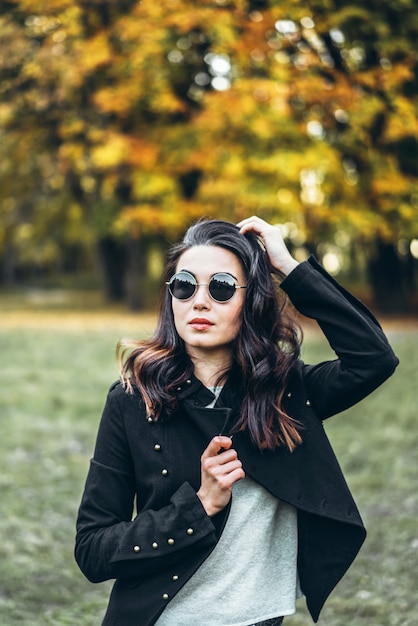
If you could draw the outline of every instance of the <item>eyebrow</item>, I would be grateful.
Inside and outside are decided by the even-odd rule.
[[[214,276],[217,274],[227,274],[234,278],[238,283],[239,281],[239,279],[234,275],[230,272],[224,271],[217,271],[211,275],[209,281]],[[191,270],[184,268],[177,270],[177,273],[184,271],[190,274],[191,274],[197,281],[196,276]]]

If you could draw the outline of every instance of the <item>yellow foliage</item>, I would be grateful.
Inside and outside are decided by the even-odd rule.
[[[73,0],[53,0],[53,2],[50,0],[36,0],[36,6],[34,6],[33,0],[19,0],[19,7],[21,11],[27,12],[43,16],[47,16],[72,7],[74,4]]]
[[[391,65],[390,69],[384,70],[380,67],[370,69],[362,72],[357,75],[357,84],[367,88],[372,92],[382,92],[395,96],[402,94],[404,83],[414,79],[413,71],[410,60],[404,61]]]
[[[124,233],[128,233],[132,236],[137,237],[152,233],[158,233],[162,226],[162,219],[160,208],[157,206],[144,204],[141,205],[125,207],[121,212],[114,225],[116,232]]]
[[[161,89],[163,90],[151,93],[149,99],[152,104],[154,109],[164,115],[169,114],[186,113],[187,107],[185,103],[181,101],[178,97],[174,95],[172,91]]]
[[[412,223],[416,210],[408,202],[412,177],[402,174],[396,153],[389,159],[392,144],[406,137],[418,138],[417,104],[415,96],[410,96],[404,86],[414,79],[415,53],[407,54],[406,37],[388,42],[392,26],[381,21],[376,24],[376,48],[385,62],[370,69],[349,57],[353,50],[361,51],[366,31],[359,31],[359,41],[341,42],[340,51],[346,73],[325,62],[304,32],[281,36],[275,24],[277,20],[292,20],[298,31],[301,18],[311,15],[318,28],[308,27],[311,35],[344,27],[344,20],[368,21],[373,12],[366,2],[362,7],[347,4],[331,11],[331,2],[322,3],[321,23],[315,19],[319,7],[294,0],[263,3],[249,14],[247,0],[228,2],[213,0],[164,0],[160,2],[134,2],[122,9],[116,2],[106,1],[107,20],[97,2],[75,3],[70,0],[14,0],[19,19],[0,16],[0,54],[7,72],[0,90],[0,126],[5,128],[0,172],[3,196],[20,197],[38,184],[40,172],[47,189],[71,194],[65,174],[71,170],[85,197],[79,202],[87,214],[93,191],[99,205],[113,206],[119,212],[118,184],[125,179],[131,183],[131,205],[122,209],[114,229],[135,236],[160,232],[176,232],[201,214],[238,218],[253,213],[304,224],[311,237],[345,226],[368,237],[393,233],[395,220]],[[211,69],[201,56],[206,45],[210,53],[227,55],[231,65],[231,87],[220,92],[194,80],[198,71],[209,81]],[[306,192],[303,207],[301,171],[313,169],[320,179],[316,203]],[[182,199],[181,176],[197,169],[200,177],[192,201]],[[316,120],[325,132],[318,140],[307,135],[307,122]],[[26,174],[16,195],[11,169]],[[85,217],[70,208],[67,219],[74,226]],[[56,162],[55,169],[42,161],[42,151],[51,151],[50,162]],[[352,176],[348,174],[342,160],[354,161]],[[397,49],[406,51],[402,62],[395,62]],[[44,202],[40,191],[36,202]],[[382,129],[375,130],[381,117]]]
[[[3,126],[7,126],[9,122],[13,119],[13,115],[14,113],[13,108],[10,104],[4,103],[0,103],[0,128],[3,124]]]
[[[89,39],[77,42],[74,47],[75,51],[78,52],[77,66],[79,71],[89,73],[103,66],[111,63],[113,59],[113,55],[108,40],[107,32],[102,31]]]
[[[417,115],[412,102],[404,97],[397,97],[393,112],[388,117],[385,130],[385,141],[390,142],[394,142],[412,134],[414,137],[418,136],[418,124]]]
[[[399,171],[393,170],[389,170],[389,168],[385,168],[385,170],[379,174],[377,173],[373,179],[371,185],[372,194],[373,192],[377,196],[390,196],[392,204],[394,198],[400,197],[407,193],[409,188],[409,182]]]
[[[202,2],[197,3],[193,3],[193,10],[187,9],[183,11],[178,6],[171,11],[163,11],[163,18],[166,22],[168,28],[174,28],[180,33],[188,33],[194,29],[201,29],[213,36],[215,41],[223,41],[223,38],[216,37],[216,30],[221,29],[223,35],[227,36],[228,32],[234,25],[234,16],[229,9],[223,11],[221,7],[218,7],[215,15],[212,2],[210,6],[203,6]]]
[[[177,197],[177,190],[176,181],[171,177],[157,170],[155,173],[142,171],[138,170],[132,177],[133,189],[134,196],[143,202],[147,201],[160,204],[168,198],[171,199]]]
[[[75,136],[85,131],[86,125],[83,119],[78,118],[74,117],[72,118],[66,118],[62,120],[59,128],[60,134],[63,140],[68,141],[72,139]]]
[[[104,113],[113,113],[121,115],[122,117],[128,114],[137,98],[137,90],[135,85],[124,83],[120,83],[115,86],[107,86],[100,89],[94,94],[93,99],[95,105]]]
[[[185,221],[189,218],[188,214],[173,207],[169,210],[165,210],[161,205],[156,205],[144,203],[133,206],[128,206],[123,209],[115,222],[115,230],[120,233],[127,233],[133,237],[137,237],[153,235],[171,231],[177,234],[185,225]]]
[[[60,146],[58,154],[63,163],[74,164],[76,168],[80,171],[86,168],[80,165],[85,157],[85,148],[83,144],[79,142],[73,142],[67,141]]]
[[[131,164],[135,169],[150,170],[157,166],[160,150],[159,145],[154,142],[139,138],[133,137],[129,137],[129,153],[126,158],[126,161]]]
[[[411,206],[411,204],[404,202],[400,202],[396,207],[400,215],[401,219],[408,223],[408,222],[412,225],[414,225],[415,229],[418,227],[418,213],[415,207]]]
[[[129,143],[126,137],[120,134],[114,133],[106,133],[102,140],[101,145],[94,146],[91,150],[91,156],[92,164],[99,170],[103,170],[117,166],[125,160],[129,149]]]

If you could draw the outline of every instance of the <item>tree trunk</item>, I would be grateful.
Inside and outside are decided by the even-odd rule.
[[[386,242],[378,238],[375,243],[374,253],[368,262],[368,268],[373,297],[376,308],[381,312],[387,314],[402,314],[408,312],[409,308],[407,292],[407,273],[394,244]]]
[[[1,266],[1,276],[3,284],[9,287],[15,284],[16,280],[15,253],[14,246],[10,243],[6,243],[5,247],[2,261]]]
[[[140,237],[132,237],[128,242],[128,265],[126,286],[127,290],[127,303],[129,308],[135,311],[147,309],[148,310],[154,310],[157,305],[164,267],[164,258],[167,248],[167,243],[164,238],[156,236],[142,236]]]
[[[128,241],[127,249],[128,251],[128,262],[126,288],[127,288],[127,303],[129,308],[134,311],[137,311],[145,308],[147,303],[147,275],[148,267],[147,260],[148,248],[146,239],[142,237],[131,237]]]
[[[119,302],[124,300],[126,295],[125,283],[125,279],[127,264],[127,256],[126,245],[122,242],[110,236],[101,238],[98,242],[98,255],[103,278],[105,293],[108,300],[112,302]]]

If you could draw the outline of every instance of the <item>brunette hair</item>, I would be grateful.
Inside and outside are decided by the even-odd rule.
[[[283,397],[287,382],[300,353],[299,328],[287,313],[287,300],[283,291],[279,294],[277,278],[273,277],[268,257],[260,239],[252,233],[241,234],[238,227],[230,222],[218,220],[201,220],[188,229],[182,242],[174,246],[168,253],[164,281],[168,281],[175,272],[178,260],[185,251],[194,246],[218,246],[230,251],[240,260],[247,279],[247,285],[240,330],[233,344],[233,360],[230,372],[238,382],[243,400],[239,415],[232,431],[247,429],[255,445],[262,449],[273,449],[281,444],[291,451],[302,441],[299,424],[284,411]],[[149,340],[121,342],[118,347],[121,369],[121,380],[127,391],[132,393],[134,385],[140,390],[149,416],[156,420],[170,415],[176,407],[177,388],[193,375],[193,365],[186,352],[183,340],[178,335],[175,327],[170,293],[166,288],[161,299],[159,318],[155,332]],[[227,377],[222,373],[220,379]]]

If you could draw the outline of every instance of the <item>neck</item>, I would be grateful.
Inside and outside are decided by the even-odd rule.
[[[230,369],[231,363],[231,354],[218,354],[208,354],[206,351],[205,355],[189,353],[191,359],[194,367],[194,375],[207,387],[214,387],[219,381],[219,377]]]

